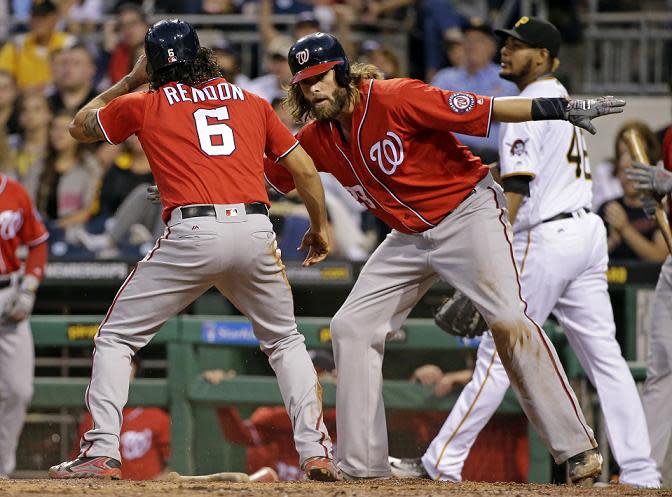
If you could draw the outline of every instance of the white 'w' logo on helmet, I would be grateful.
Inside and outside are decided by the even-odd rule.
[[[300,65],[304,65],[309,59],[310,54],[308,49],[306,48],[296,54],[296,58],[298,62]]]

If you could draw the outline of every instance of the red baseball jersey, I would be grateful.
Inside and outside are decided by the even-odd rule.
[[[492,104],[492,98],[469,93],[445,91],[411,79],[388,80],[365,80],[360,86],[360,98],[353,112],[351,137],[347,143],[343,141],[335,123],[314,121],[303,127],[298,134],[299,142],[313,159],[318,170],[333,174],[356,200],[393,228],[405,233],[422,232],[435,226],[462,201],[489,170],[454,136],[453,132],[486,137],[489,132]],[[295,187],[286,169],[267,160],[265,170],[268,182],[281,193],[287,193]]]
[[[165,468],[170,456],[170,445],[171,439],[170,428],[171,424],[169,415],[161,408],[134,408],[126,407],[123,411],[123,421],[120,436],[120,450],[122,458],[122,478],[129,480],[148,480],[156,478]],[[86,412],[79,426],[79,440],[86,432],[92,428],[92,419],[90,413]],[[77,443],[73,450],[75,458],[79,452],[79,447]]]
[[[31,248],[38,246],[47,240],[48,233],[32,203],[29,195],[21,184],[0,173],[0,274],[7,274],[19,270],[21,263],[15,252],[20,245],[25,245]],[[43,276],[43,270],[46,257],[46,252],[44,259],[37,263],[27,264],[25,273],[34,275],[41,280]]]
[[[173,208],[191,204],[220,204],[250,202],[262,202],[269,204],[263,177],[264,153],[278,159],[289,153],[298,143],[265,100],[218,77],[193,87],[178,83],[170,83],[155,91],[138,92],[120,96],[98,111],[98,121],[108,142],[115,144],[122,142],[132,134],[136,134],[149,161],[164,207],[163,218],[167,220]]]

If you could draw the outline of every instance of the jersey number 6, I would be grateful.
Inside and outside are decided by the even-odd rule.
[[[223,122],[229,119],[228,107],[224,106],[213,109],[198,109],[193,114],[200,146],[203,152],[210,156],[228,156],[232,154],[236,147],[232,128]]]

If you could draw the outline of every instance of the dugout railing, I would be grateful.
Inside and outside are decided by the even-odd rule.
[[[244,470],[244,449],[228,444],[223,440],[213,407],[220,405],[234,405],[242,409],[265,405],[283,405],[275,377],[256,373],[260,370],[250,352],[258,349],[247,320],[239,317],[207,316],[180,316],[167,322],[148,347],[166,346],[167,365],[165,378],[137,379],[132,383],[129,394],[129,405],[165,407],[172,418],[172,451],[171,468],[186,474],[206,473],[227,470]],[[102,316],[33,316],[31,323],[36,347],[92,347],[92,332]],[[409,319],[400,331],[392,335],[386,346],[386,352],[422,353],[428,351],[448,352],[471,347],[442,332],[428,319]],[[32,409],[59,408],[84,408],[84,395],[89,377],[37,376],[35,380]],[[451,410],[460,392],[437,399],[430,388],[403,380],[385,380],[383,391],[386,408],[400,410]],[[529,456],[528,481],[533,482],[549,482],[551,474],[550,456],[533,429],[528,428]],[[331,347],[328,318],[298,318],[299,331],[305,336],[307,348],[327,348]],[[200,375],[205,363],[216,363],[219,368],[240,370],[242,374],[216,385],[208,384]],[[497,412],[507,414],[523,414],[514,396],[510,390]],[[335,384],[323,384],[323,400],[325,407],[333,407],[335,403]],[[551,337],[557,338],[557,332],[549,330]]]

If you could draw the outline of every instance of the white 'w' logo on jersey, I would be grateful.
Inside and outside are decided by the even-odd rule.
[[[13,239],[21,228],[23,223],[23,215],[21,210],[15,211],[8,210],[0,212],[0,238],[7,240]]]

